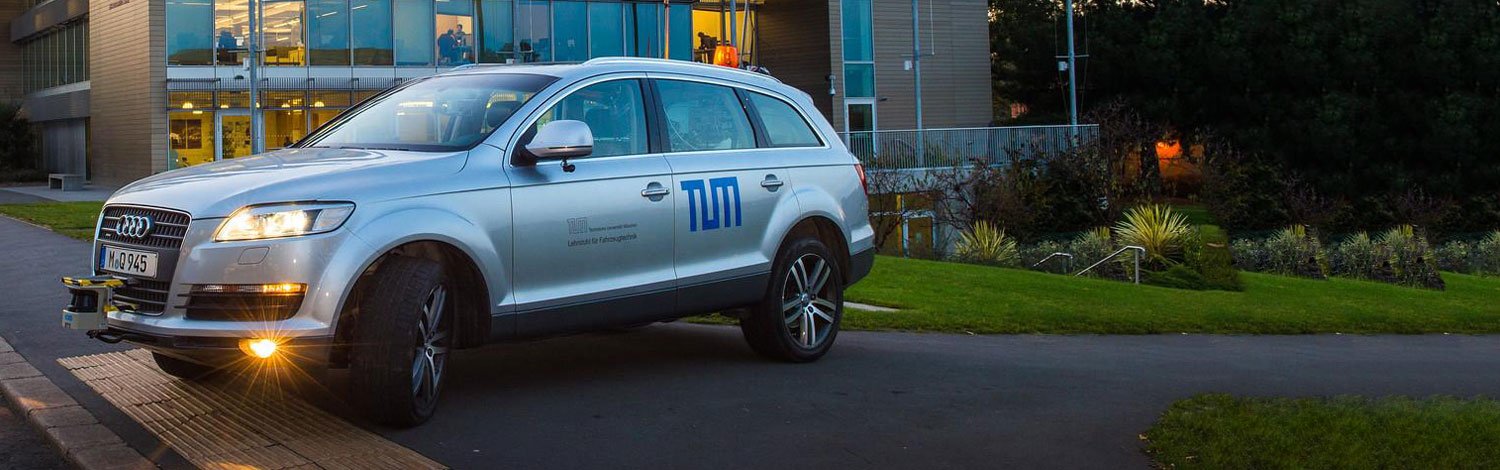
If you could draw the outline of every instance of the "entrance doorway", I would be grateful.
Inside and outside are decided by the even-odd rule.
[[[248,156],[252,154],[251,129],[251,122],[249,110],[222,110],[217,113],[217,125],[220,134],[219,145],[217,152],[220,160],[229,159]]]

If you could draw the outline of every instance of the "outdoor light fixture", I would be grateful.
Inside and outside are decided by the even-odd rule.
[[[267,359],[275,355],[279,348],[279,344],[275,340],[263,338],[251,339],[242,340],[240,344],[242,351],[253,357],[261,359]]]
[[[247,206],[236,211],[215,231],[214,240],[218,242],[252,240],[301,236],[333,231],[342,225],[348,218],[354,209],[354,205],[350,203],[288,203],[256,206]]]

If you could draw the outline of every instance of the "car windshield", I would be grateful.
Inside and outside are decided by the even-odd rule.
[[[300,143],[297,147],[425,151],[457,151],[471,148],[488,136],[540,90],[555,81],[556,77],[528,74],[471,74],[432,77],[377,96],[344,114]]]

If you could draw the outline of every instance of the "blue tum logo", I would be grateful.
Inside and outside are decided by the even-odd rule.
[[[680,182],[681,189],[687,193],[689,198],[690,232],[713,230],[720,228],[737,227],[742,225],[741,200],[738,179],[735,177],[709,178],[705,188],[705,180],[688,180]]]

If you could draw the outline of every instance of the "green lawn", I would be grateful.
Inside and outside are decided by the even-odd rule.
[[[1398,397],[1375,399],[1344,397],[1329,399],[1240,398],[1218,394],[1199,396],[1173,404],[1156,425],[1145,434],[1147,450],[1161,468],[1262,469],[1337,468],[1360,469],[1383,468],[1420,468],[1447,469],[1500,467],[1500,402],[1480,398],[1468,400],[1452,398],[1411,399]]]
[[[102,202],[49,202],[47,203],[15,204],[0,205],[0,213],[9,216],[43,226],[68,236],[85,241],[92,241],[93,231],[102,206]]]
[[[1338,279],[1323,281],[1241,272],[1245,292],[1179,290],[1010,269],[879,256],[872,274],[847,292],[847,300],[903,309],[898,313],[847,312],[843,325],[849,329],[904,330],[992,334],[1015,333],[1097,334],[1216,333],[1285,334],[1326,333],[1500,333],[1500,280],[1444,272],[1448,291],[1430,291],[1369,282]]]

